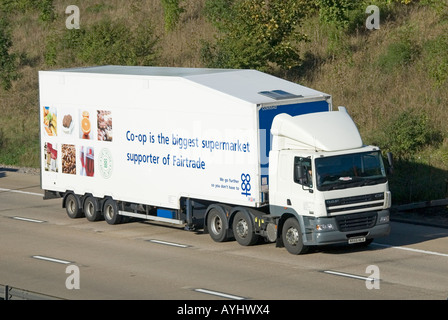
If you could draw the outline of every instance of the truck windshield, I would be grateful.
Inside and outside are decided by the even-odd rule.
[[[323,191],[372,185],[386,182],[387,180],[384,166],[380,151],[373,152],[359,153],[335,156],[316,158],[315,162],[317,174],[316,179],[318,190]]]

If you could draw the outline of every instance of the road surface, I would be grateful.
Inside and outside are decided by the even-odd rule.
[[[23,174],[12,171],[0,171],[0,284],[64,299],[177,300],[187,301],[200,300],[332,300],[337,299],[374,300],[446,300],[448,296],[448,229],[393,222],[390,236],[375,240],[367,249],[344,245],[321,247],[306,255],[296,256],[290,254],[283,248],[276,248],[275,244],[265,243],[249,247],[240,246],[237,242],[214,243],[208,235],[150,222],[135,221],[119,225],[108,225],[105,221],[89,222],[85,219],[68,219],[60,199],[43,200],[38,175]]]

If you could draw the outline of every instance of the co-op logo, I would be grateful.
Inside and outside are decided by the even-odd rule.
[[[249,196],[252,194],[250,192],[251,188],[251,183],[250,185],[251,178],[250,174],[244,174],[244,172],[241,176],[241,190],[244,192],[241,192],[242,195]]]

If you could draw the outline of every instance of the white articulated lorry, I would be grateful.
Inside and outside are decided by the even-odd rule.
[[[299,254],[311,246],[336,243],[369,243],[372,239],[389,234],[389,210],[391,198],[380,148],[364,145],[354,123],[344,108],[333,111],[330,95],[257,71],[183,68],[104,66],[39,72],[41,148],[41,184],[46,199],[60,197],[69,217],[74,218],[84,216],[91,221],[104,219],[110,224],[120,223],[124,217],[133,217],[183,225],[187,229],[202,229],[218,242],[233,238],[243,245],[252,245],[261,237],[285,247],[290,253]]]

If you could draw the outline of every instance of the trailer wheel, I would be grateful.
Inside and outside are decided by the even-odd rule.
[[[290,216],[285,222],[283,226],[282,233],[282,237],[283,243],[288,252],[296,255],[305,253],[308,251],[308,247],[304,246],[301,233],[300,225],[296,218]]]
[[[99,207],[97,199],[92,196],[88,196],[85,201],[83,206],[85,215],[88,220],[94,222],[92,221],[97,221],[101,219],[102,217],[100,210],[99,212]]]
[[[241,211],[236,213],[233,222],[233,233],[235,238],[239,244],[245,246],[249,246],[254,244],[258,241],[259,237],[255,234],[251,218],[248,214]]]
[[[210,210],[210,211],[207,218],[207,225],[209,232],[210,236],[214,241],[219,242],[223,242],[227,240],[227,236],[226,219],[225,215],[217,209],[214,208]]]
[[[115,224],[120,224],[122,221],[122,217],[119,213],[117,202],[110,198],[105,201],[103,212],[104,218],[108,224],[114,225]]]
[[[81,209],[80,202],[80,200],[78,196],[72,193],[69,193],[65,199],[65,206],[67,214],[70,218],[74,219],[83,217],[83,213]]]

